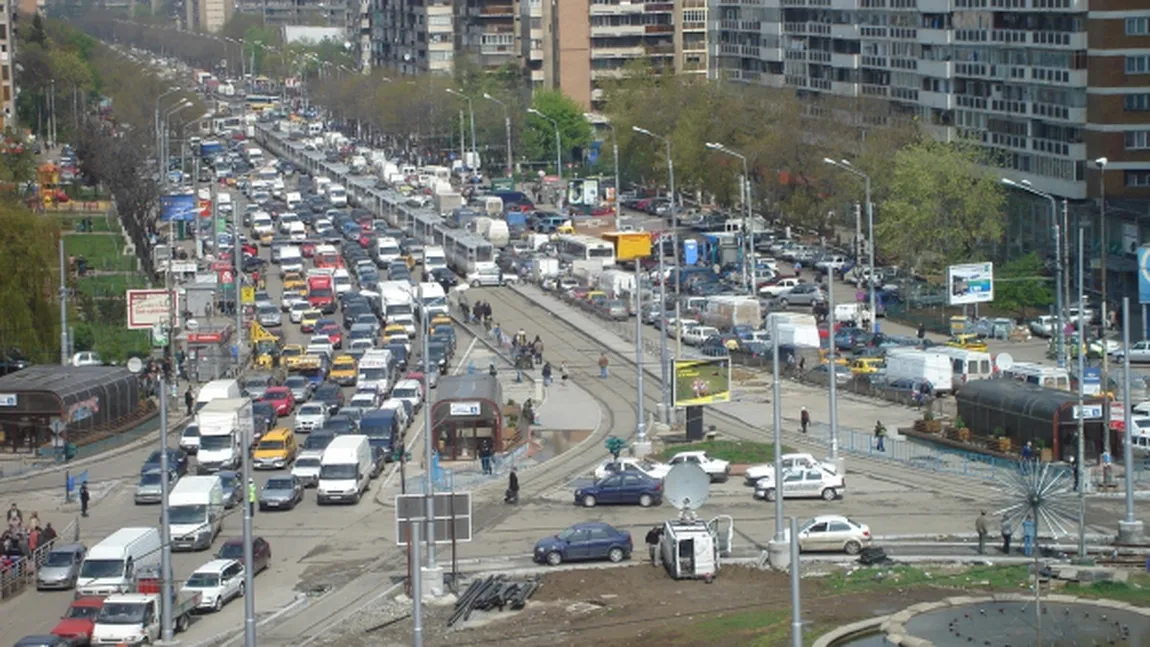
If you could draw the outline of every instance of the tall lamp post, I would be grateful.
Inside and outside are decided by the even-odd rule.
[[[745,155],[736,152],[719,143],[710,142],[705,144],[707,149],[722,153],[737,158],[742,162],[743,170],[743,180],[741,184],[741,194],[744,205],[744,233],[747,250],[743,264],[744,270],[744,281],[746,289],[752,297],[756,296],[755,283],[755,264],[753,238],[753,216],[751,208],[751,187],[749,175],[748,161]]]
[[[471,150],[473,158],[470,164],[465,164],[471,171],[474,176],[475,170],[471,165],[478,162],[476,138],[475,122],[473,104],[473,100],[461,91],[449,88],[446,91],[450,94],[462,98],[467,102],[469,115],[471,143]]]
[[[835,160],[825,157],[823,162],[863,179],[865,189],[865,206],[868,224],[869,238],[869,274],[866,278],[869,284],[869,293],[871,316],[871,324],[872,332],[878,332],[877,302],[875,273],[876,269],[875,254],[876,243],[873,216],[873,207],[871,197],[871,181],[869,176],[854,166],[847,160]],[[833,280],[828,282],[828,289],[833,289]]]
[[[162,113],[161,103],[163,98],[181,90],[178,86],[173,86],[166,91],[160,94],[156,99],[154,113],[154,127],[155,145],[158,169],[162,169],[164,164],[160,158],[163,154],[162,147],[161,117]]]
[[[507,162],[506,175],[509,178],[514,177],[513,164],[512,139],[511,121],[507,104],[501,100],[494,97],[488,93],[484,93],[484,98],[497,104],[503,109],[504,114],[506,145]]]
[[[620,230],[621,222],[621,209],[619,197],[620,190],[621,192],[619,166],[619,154],[617,133],[613,124],[608,120],[602,119],[596,120],[595,116],[584,112],[584,116],[587,120],[599,125],[605,125],[611,132],[612,136],[613,152],[615,195],[614,205],[615,217],[615,221],[614,226],[616,231]]]
[[[193,103],[189,100],[185,100],[167,111],[164,115],[162,130],[163,134],[161,141],[161,148],[163,155],[163,159],[161,185],[165,186],[169,185],[167,167],[170,155],[169,151],[170,143],[170,120],[172,116],[185,109],[192,107]]]
[[[1056,351],[1057,363],[1060,368],[1066,367],[1064,319],[1062,290],[1063,280],[1062,235],[1059,223],[1057,202],[1054,196],[1036,189],[1027,181],[1015,181],[1008,178],[1002,178],[1001,182],[1008,187],[1024,191],[1036,196],[1047,200],[1050,204],[1050,214],[1054,238],[1056,272],[1055,283],[1056,306],[1055,323],[1056,330],[1052,331],[1054,337],[1056,341]]]
[[[673,227],[675,222],[676,214],[676,195],[673,160],[670,139],[664,136],[656,134],[649,130],[638,126],[632,126],[632,130],[637,133],[642,134],[660,141],[664,144],[669,178],[670,207],[669,212],[669,225]],[[676,285],[678,291],[678,279]]]
[[[561,131],[558,122],[554,119],[534,108],[528,108],[527,112],[546,120],[553,126],[555,136],[556,152],[557,176],[561,183],[563,175],[562,168],[562,160]]]
[[[1107,157],[1101,157],[1094,160],[1094,164],[1099,168],[1100,207],[1100,288],[1101,297],[1100,309],[1103,334],[1101,336],[1105,341],[1105,331],[1108,320],[1109,309],[1107,283],[1108,261],[1108,244],[1105,196],[1105,169],[1109,161]],[[1109,393],[1109,353],[1102,352],[1101,380],[1104,395]],[[1109,433],[1103,433],[1104,452],[1111,454],[1111,442]],[[1110,420],[1110,400],[1108,396],[1104,400],[1104,420]],[[1085,305],[1080,302],[1080,309]]]

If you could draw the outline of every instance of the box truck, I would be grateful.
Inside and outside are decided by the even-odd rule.
[[[240,466],[241,456],[241,431],[252,432],[253,423],[252,402],[245,398],[230,398],[212,401],[197,413],[197,422],[200,432],[200,447],[197,454],[197,469],[200,474],[213,473],[223,469],[235,469]]]
[[[188,476],[179,481],[169,495],[169,517],[171,540],[172,550],[205,550],[211,547],[212,543],[221,531],[224,512],[222,483],[220,477],[216,475]]]

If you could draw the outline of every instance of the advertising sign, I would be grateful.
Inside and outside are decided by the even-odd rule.
[[[947,270],[948,303],[952,306],[993,302],[993,263],[975,263],[949,266]]]
[[[678,360],[674,362],[673,397],[674,406],[681,407],[727,402],[731,401],[731,363],[729,358],[715,358],[703,360]]]
[[[1100,395],[1102,391],[1101,370],[1099,367],[1087,367],[1084,372],[1083,387],[1084,394],[1088,396],[1095,396]]]
[[[458,416],[473,417],[481,415],[481,404],[478,402],[451,402],[449,410],[450,416]]]
[[[1150,303],[1150,247],[1142,246],[1137,251],[1138,282],[1139,300],[1140,304],[1146,304]]]
[[[592,179],[575,179],[569,183],[568,188],[567,203],[571,206],[579,206],[594,207],[599,205],[599,184],[598,180]]]
[[[1122,247],[1121,254],[1136,254],[1140,245],[1140,240],[1139,225],[1136,223],[1122,223]]]
[[[159,289],[135,289],[128,290],[126,295],[127,309],[127,325],[128,329],[149,330],[158,324],[167,324],[171,315],[178,317],[179,307],[177,293]]]
[[[160,220],[165,221],[195,221],[198,212],[197,207],[197,200],[195,196],[191,194],[175,194],[160,197]]]

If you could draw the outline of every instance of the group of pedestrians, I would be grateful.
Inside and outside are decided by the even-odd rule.
[[[12,503],[7,513],[7,525],[0,537],[0,555],[3,561],[3,569],[7,569],[21,560],[32,556],[38,548],[49,544],[56,539],[57,535],[55,530],[49,522],[42,528],[38,513],[33,512],[25,524],[22,512],[16,503]]]
[[[1036,540],[1035,533],[1035,525],[1032,517],[1028,514],[1022,522],[1023,540],[1023,554],[1028,557],[1033,555]],[[978,554],[985,554],[986,544],[990,530],[990,521],[987,513],[984,509],[976,520],[975,527],[978,539]],[[1001,552],[1006,555],[1010,555],[1014,530],[1012,522],[1009,516],[1004,514],[1000,522],[1000,533],[1002,537],[1002,545]]]

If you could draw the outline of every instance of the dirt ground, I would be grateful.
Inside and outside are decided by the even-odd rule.
[[[466,625],[447,628],[452,606],[425,607],[424,640],[426,645],[522,645],[619,647],[639,645],[731,647],[789,645],[789,575],[737,566],[726,567],[713,583],[670,580],[663,569],[640,565],[618,568],[568,571],[544,574],[541,587],[521,612],[474,612]],[[804,616],[810,634],[818,635],[837,626],[868,617],[889,614],[912,604],[956,595],[954,589],[915,588],[907,590],[896,589],[841,596],[828,595],[814,578],[803,580]],[[338,643],[342,647],[409,643],[412,630],[411,619],[404,619],[381,630],[344,635]]]

